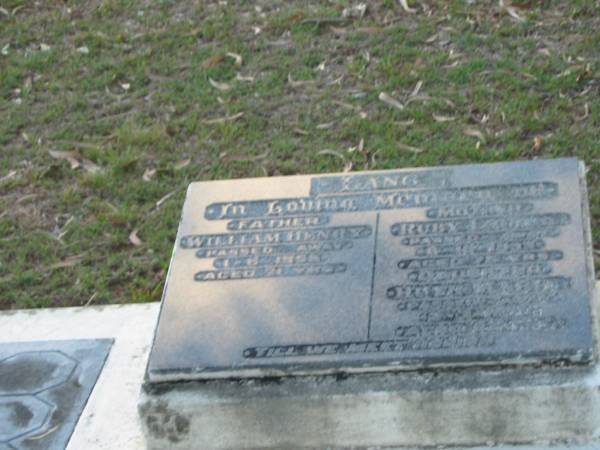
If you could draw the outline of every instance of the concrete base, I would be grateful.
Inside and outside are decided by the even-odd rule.
[[[590,441],[600,436],[600,366],[590,368],[571,368],[479,370],[465,370],[458,372],[397,373],[353,376],[341,380],[334,377],[301,377],[262,382],[254,381],[218,381],[205,383],[193,382],[177,384],[144,393],[140,409],[150,449],[176,449],[327,448],[472,446],[517,443]]]
[[[93,307],[6,311],[0,312],[0,342],[17,342],[50,340],[112,338],[114,343],[103,369],[67,446],[67,450],[142,450],[146,448],[137,411],[137,402],[158,313],[159,303],[149,304],[117,305]]]
[[[294,377],[274,379],[224,380],[147,384],[141,396],[139,409],[149,450],[242,449],[357,448],[478,448],[567,449],[600,449],[600,363],[590,366],[552,367],[472,368],[457,370],[362,374],[346,376]]]

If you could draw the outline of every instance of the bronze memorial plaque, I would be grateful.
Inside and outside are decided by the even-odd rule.
[[[538,363],[563,361],[585,363],[592,359],[591,297],[593,273],[587,202],[583,164],[575,159],[550,160],[334,174],[232,180],[192,183],[189,188],[173,254],[147,374],[148,382],[191,379],[252,377],[404,369],[441,365]]]

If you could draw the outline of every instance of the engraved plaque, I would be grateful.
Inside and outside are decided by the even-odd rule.
[[[96,340],[79,340],[35,342],[0,344],[0,449],[23,450],[60,450],[65,449],[81,413],[101,371],[112,344],[110,338]]]
[[[593,272],[583,163],[575,159],[552,160],[352,173],[191,183],[189,187],[169,273],[147,374],[148,382],[200,378],[243,377],[401,369],[438,365],[485,364],[510,364],[564,361],[586,363],[593,357],[590,306]]]

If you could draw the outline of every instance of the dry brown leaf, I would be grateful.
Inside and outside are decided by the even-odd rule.
[[[220,118],[210,119],[204,120],[203,123],[208,124],[214,124],[223,123],[236,120],[243,116],[245,112],[238,112],[238,113]]]
[[[142,241],[141,240],[138,236],[137,234],[138,230],[136,229],[134,229],[129,235],[129,239],[130,243],[137,247],[138,246],[142,245]]]
[[[230,85],[227,83],[222,82],[218,82],[209,77],[209,81],[212,86],[220,91],[227,91],[231,90],[231,85]]]
[[[70,163],[71,169],[76,169],[80,167],[80,164],[78,159],[80,156],[77,151],[58,151],[50,150],[49,152],[50,156],[56,159],[66,160]]]
[[[174,168],[175,170],[179,170],[184,168],[188,166],[191,162],[191,158],[186,158],[188,159],[181,160],[174,164]]]
[[[206,59],[201,63],[201,67],[205,69],[212,67],[218,64],[224,60],[226,58],[221,54],[216,54]]]
[[[384,102],[388,105],[396,108],[402,110],[404,109],[404,104],[403,106],[400,102],[384,92],[381,92],[378,97],[380,101]]]
[[[463,134],[467,136],[474,137],[475,137],[480,141],[485,143],[486,141],[485,135],[480,131],[478,129],[472,128],[466,128],[463,130]]]
[[[58,151],[50,150],[49,153],[52,158],[69,161],[71,169],[76,169],[81,167],[89,172],[94,173],[98,172],[102,169],[100,167],[91,161],[81,156],[77,150],[69,151]]]
[[[455,117],[446,116],[440,115],[433,113],[432,115],[433,119],[437,122],[445,122],[454,121],[455,119]]]
[[[234,59],[235,61],[235,65],[239,67],[242,65],[243,61],[242,56],[236,53],[231,52],[227,52],[226,55]]]
[[[62,268],[71,267],[81,263],[86,253],[82,253],[82,254],[70,256],[63,260],[57,263],[48,266],[48,269],[51,270]]]
[[[537,151],[538,150],[540,150],[543,144],[542,136],[538,135],[537,134],[534,138],[534,142],[533,149]]]
[[[147,168],[144,173],[143,176],[143,180],[149,182],[155,176],[156,172],[157,172],[155,168]]]
[[[411,13],[416,13],[417,11],[416,9],[412,8],[409,7],[407,0],[399,0],[399,2],[402,7],[406,12]]]
[[[399,143],[397,144],[399,148],[405,150],[415,153],[421,153],[425,150],[424,149],[417,147],[407,145],[405,144]]]
[[[294,128],[293,131],[295,133],[299,135],[307,135],[310,134],[306,131],[302,129],[298,128]]]

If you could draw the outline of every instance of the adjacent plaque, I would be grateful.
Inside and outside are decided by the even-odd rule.
[[[112,340],[83,340],[53,341],[0,344],[0,450],[64,450],[100,373],[112,344]]]
[[[585,363],[592,359],[592,341],[590,303],[593,276],[583,164],[575,159],[554,160],[237,180],[192,183],[189,187],[165,289],[162,308],[147,372],[149,382],[197,378],[244,377],[400,369],[434,365],[503,364],[564,361]]]

